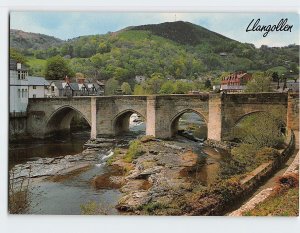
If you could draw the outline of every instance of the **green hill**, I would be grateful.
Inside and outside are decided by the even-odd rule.
[[[138,30],[149,31],[155,35],[163,37],[182,44],[186,44],[195,46],[195,45],[203,43],[215,44],[217,42],[225,43],[228,42],[233,42],[233,40],[228,38],[224,36],[197,25],[188,22],[179,21],[175,22],[167,22],[159,24],[142,25],[140,26],[132,27],[131,30]]]
[[[26,32],[19,30],[11,29],[10,32],[10,45],[11,47],[23,50],[26,49],[46,49],[50,47],[59,45],[59,44],[63,43],[63,40],[50,36],[49,36],[42,34],[36,33]]]
[[[107,80],[114,77],[121,83],[125,81],[134,86],[134,75],[144,75],[149,77],[155,74],[164,78],[185,79],[193,80],[204,77],[215,78],[225,71],[230,72],[237,70],[258,70],[265,71],[277,67],[285,67],[287,71],[292,67],[298,66],[299,60],[299,45],[294,45],[278,48],[264,46],[257,48],[252,44],[238,42],[194,24],[187,22],[177,21],[151,25],[144,25],[126,28],[116,32],[108,33],[104,35],[94,35],[82,36],[65,41],[44,35],[31,33],[11,31],[11,47],[18,49],[27,57],[31,73],[37,75],[43,74],[46,59],[58,55],[65,57],[73,71],[83,73],[87,76]]]

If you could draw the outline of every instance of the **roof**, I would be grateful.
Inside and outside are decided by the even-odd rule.
[[[29,76],[27,77],[28,81],[28,85],[31,86],[47,86],[51,84],[47,81],[47,79],[46,81],[44,77],[37,77]]]
[[[243,90],[247,87],[245,85],[221,85],[221,90]]]
[[[50,84],[50,86],[53,82],[55,86],[59,89],[64,89],[63,84],[65,81],[61,80],[49,80]]]
[[[78,83],[69,83],[69,87],[70,86],[72,90],[76,91],[79,90],[79,86]]]

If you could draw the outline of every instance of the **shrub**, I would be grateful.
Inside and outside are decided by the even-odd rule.
[[[266,147],[261,149],[256,153],[255,158],[257,162],[266,162],[277,158],[281,155],[280,154],[277,149]]]
[[[145,205],[140,206],[138,209],[142,210],[147,214],[152,215],[156,213],[154,212],[161,209],[165,209],[169,206],[163,203],[157,202],[152,202],[150,203],[149,203]]]
[[[283,176],[278,177],[277,182],[276,180],[277,185],[278,185],[282,188],[294,188],[299,186],[299,179],[298,174],[296,174],[290,173],[292,174],[288,174]]]
[[[107,215],[109,214],[109,210],[113,208],[113,206],[106,205],[102,204],[99,204],[94,201],[90,201],[85,204],[80,205],[81,213],[83,215]]]
[[[143,154],[144,152],[142,148],[142,143],[138,140],[133,140],[130,144],[128,149],[124,157],[124,161],[127,162],[131,162],[135,159]]]

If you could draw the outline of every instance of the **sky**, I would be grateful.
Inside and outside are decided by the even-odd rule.
[[[139,13],[129,12],[62,12],[34,11],[19,12],[15,11],[10,13],[10,27],[28,32],[40,33],[56,37],[65,40],[84,35],[104,34],[108,32],[114,32],[129,26],[134,26],[146,24],[155,24],[164,22],[183,21],[187,21],[204,27],[210,30],[221,34],[237,41],[251,43],[258,47],[262,45],[275,46],[285,46],[291,44],[299,44],[299,15],[295,13],[163,13],[143,12]],[[246,32],[246,29],[252,19],[260,19],[260,25],[277,25],[282,18],[288,18],[287,24],[293,25],[291,32],[271,32],[264,38],[262,32],[257,31]]]

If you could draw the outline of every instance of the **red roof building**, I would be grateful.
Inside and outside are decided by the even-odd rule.
[[[238,71],[234,73],[231,73],[229,76],[222,78],[221,83],[221,91],[230,92],[242,92],[245,88],[245,86],[247,83],[251,78],[252,77],[251,74],[250,74],[245,71]]]

